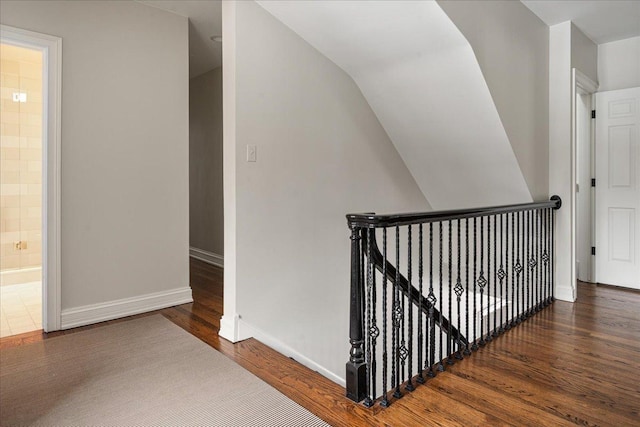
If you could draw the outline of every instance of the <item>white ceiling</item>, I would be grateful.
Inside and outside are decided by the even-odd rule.
[[[203,0],[199,1],[189,0],[137,0],[141,3],[168,11],[189,18],[189,32],[190,78],[197,76],[221,65],[222,61],[222,43],[211,41],[210,36],[222,36],[221,0]]]
[[[599,44],[640,35],[640,0],[520,0],[549,26],[565,21],[572,20],[590,39]],[[181,15],[189,18],[190,58],[190,77],[194,77],[221,65],[222,59],[222,48],[221,43],[211,41],[209,37],[221,35],[221,0],[136,0],[141,3]]]
[[[597,44],[605,43],[637,36],[640,36],[640,0],[565,0],[561,1],[551,0],[521,0],[523,4],[536,14],[539,18],[549,26],[570,20],[588,37]]]

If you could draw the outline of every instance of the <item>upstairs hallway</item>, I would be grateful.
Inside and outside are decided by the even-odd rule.
[[[611,287],[579,283],[578,298],[575,304],[559,301],[460,362],[384,409],[378,406],[368,409],[347,399],[343,388],[253,339],[234,344],[218,337],[219,319],[222,313],[223,274],[222,269],[191,259],[191,274],[194,302],[141,315],[137,317],[159,313],[210,345],[332,425],[349,427],[354,426],[505,425],[558,426],[565,425],[638,426],[640,417],[640,292]],[[70,330],[46,334],[36,332],[0,339],[0,350],[86,329],[100,327],[105,323]],[[128,321],[130,317],[106,323]]]

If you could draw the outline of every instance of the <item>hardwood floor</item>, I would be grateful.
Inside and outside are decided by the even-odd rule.
[[[640,426],[640,293],[612,287],[578,284],[578,301],[574,304],[557,301],[550,307],[507,333],[392,404],[387,410],[374,405],[370,410],[345,398],[343,388],[253,339],[234,344],[218,337],[219,319],[222,312],[222,270],[196,260],[191,260],[191,274],[194,302],[133,317],[139,317],[159,313],[218,350],[333,426],[349,426],[510,425],[553,426],[563,425]],[[118,320],[50,334],[32,333],[1,339],[0,349],[10,347],[126,320]]]

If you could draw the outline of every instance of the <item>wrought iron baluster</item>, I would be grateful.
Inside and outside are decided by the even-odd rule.
[[[549,227],[550,219],[549,215],[551,211],[550,209],[544,209],[544,229],[543,233],[544,235],[543,240],[544,250],[543,254],[544,272],[544,282],[543,286],[544,290],[544,305],[546,308],[549,304],[549,282],[550,276],[549,272],[550,264],[549,241],[550,231]]]
[[[376,349],[377,345],[377,340],[380,334],[380,331],[377,322],[377,299],[376,276],[375,268],[372,267],[372,303],[371,301],[372,309],[372,326],[369,332],[372,339],[372,352],[371,373],[372,391],[371,396],[374,401],[377,397],[376,389],[377,383],[377,353]],[[375,229],[372,229],[373,235],[375,238]]]
[[[524,320],[525,304],[525,278],[527,267],[527,263],[525,247],[525,213],[521,211],[521,234],[519,235],[521,247],[520,248],[520,254],[522,261],[522,269],[520,285],[520,307],[518,319],[518,323],[520,323]]]
[[[542,209],[540,213],[540,257],[541,261],[540,266],[540,301],[541,309],[545,307],[545,293],[544,289],[546,284],[545,277],[545,271],[546,267],[545,260],[545,232],[546,210]]]
[[[540,234],[541,232],[540,241],[540,260],[541,258],[540,267],[540,300],[541,308],[545,308],[546,295],[545,291],[546,283],[546,242],[545,244],[546,236],[545,232],[546,228],[546,209],[542,209],[540,212],[541,223],[540,224]]]
[[[486,343],[484,337],[484,290],[487,282],[484,276],[484,217],[480,217],[480,274],[478,280],[478,285],[480,289],[480,340],[479,344],[483,347]]]
[[[388,407],[390,403],[387,397],[388,385],[388,337],[387,333],[388,305],[387,303],[388,299],[387,295],[388,291],[387,268],[387,228],[382,228],[383,236],[383,272],[382,276],[383,284],[382,290],[383,294],[382,299],[382,306],[383,310],[382,314],[383,328],[383,370],[382,377],[383,377],[381,406]]]
[[[528,270],[527,245],[527,223],[526,212],[521,212],[522,216],[522,233],[521,237],[522,251],[522,264],[523,270],[522,274],[521,291],[521,304],[520,323],[525,320],[526,316],[526,307],[527,303],[526,296],[526,278]]]
[[[407,317],[406,312],[406,307],[405,300],[410,296],[411,292],[409,291],[406,296],[404,293],[400,293],[401,307],[401,313],[402,315],[400,323],[400,329],[401,339],[400,346],[398,350],[400,361],[400,365],[401,367],[398,376],[401,385],[406,379],[405,372],[406,374],[406,361],[408,354],[406,344],[406,334],[405,321]],[[411,283],[409,278],[407,282],[410,287]],[[409,262],[408,264],[408,272],[410,269]],[[400,240],[398,240],[398,246],[400,246]],[[399,265],[398,268],[399,271]]]
[[[535,273],[536,277],[535,283],[536,282],[535,290],[536,288],[535,301],[535,307],[536,313],[540,311],[542,307],[540,301],[541,301],[540,294],[540,286],[541,282],[540,271],[540,262],[537,262],[536,269]],[[539,209],[535,213],[535,232],[536,258],[541,261],[541,253],[540,251],[541,247],[539,239],[540,225],[541,218]]]
[[[530,315],[533,315],[535,312],[535,290],[537,287],[535,272],[537,263],[537,255],[535,251],[536,248],[535,243],[536,243],[535,236],[535,211],[532,210],[530,215],[531,217],[531,226],[530,243],[531,257],[530,261],[531,265],[530,282],[531,280],[530,297]]]
[[[494,227],[494,273],[493,277],[494,291],[494,300],[493,327],[493,331],[490,337],[497,337],[498,333],[497,317],[498,303],[498,292],[497,288],[498,278],[498,267],[497,250],[498,246],[497,233],[498,227],[497,223],[498,215],[493,215]]]
[[[509,229],[505,235],[504,231],[505,215],[500,213],[500,270],[498,270],[498,277],[500,280],[500,328],[497,332],[500,334],[504,332],[504,314],[508,305],[504,303],[509,300],[509,289],[507,277],[507,272],[509,269],[509,253],[505,248],[509,247]],[[507,227],[509,226],[509,222],[507,220]],[[503,265],[503,257],[505,261]]]
[[[508,331],[511,327],[511,323],[509,315],[509,310],[513,310],[513,302],[509,304],[509,279],[511,279],[511,286],[513,286],[513,275],[509,269],[509,215],[513,221],[513,213],[509,214],[506,214],[504,220],[504,244],[505,254],[504,271],[505,275],[504,282],[504,287],[505,301],[503,330]],[[513,237],[510,241],[513,249]],[[513,233],[513,227],[510,232]],[[514,255],[512,251],[510,255]]]
[[[477,282],[476,278],[477,266],[477,225],[476,216],[473,219],[473,292],[473,343],[471,347],[475,352],[478,348],[477,339],[477,295],[476,290]]]
[[[545,304],[547,307],[550,303],[551,290],[550,289],[550,281],[551,277],[550,270],[551,265],[550,252],[550,246],[549,241],[551,234],[550,226],[551,222],[551,217],[552,213],[551,209],[546,209],[545,214],[545,220],[546,218],[545,227],[546,235],[545,244],[546,251],[545,270],[546,279],[545,282]]]
[[[531,258],[529,258],[529,303],[529,316],[533,315],[535,311],[534,308],[534,291],[536,286],[535,281],[535,269],[538,262],[536,258],[535,249],[535,222],[534,211],[529,211],[529,245],[527,251],[531,250]]]
[[[469,305],[470,303],[469,298],[470,294],[469,277],[469,218],[466,218],[465,221],[465,296],[466,300],[465,309],[465,334],[467,338],[465,347],[464,351],[464,355],[471,355],[470,343],[471,335],[469,332],[470,328],[469,315]]]
[[[529,295],[531,283],[531,261],[530,257],[531,231],[530,210],[523,213],[525,216],[525,224],[524,237],[526,254],[525,257],[525,279],[524,290],[525,294],[524,305],[523,320],[529,317],[530,305],[529,299]]]
[[[536,261],[537,259],[536,268],[536,313],[542,310],[542,296],[540,291],[542,290],[542,275],[540,270],[542,267],[542,246],[540,243],[540,228],[542,224],[542,210],[535,210],[536,226],[535,238],[536,246]]]
[[[548,227],[548,252],[549,256],[548,269],[548,281],[547,288],[548,286],[547,300],[547,304],[551,304],[553,296],[553,264],[554,262],[552,250],[553,246],[553,234],[552,230],[554,221],[553,220],[553,211],[549,208],[548,220],[549,218]]]
[[[418,363],[417,361],[418,376],[416,380],[419,384],[425,382],[423,374],[423,341],[424,337],[423,332],[423,309],[422,311],[423,303],[423,224],[419,224],[419,298],[418,323]]]
[[[447,339],[447,363],[451,365],[454,363],[453,356],[452,343],[453,339],[452,328],[452,259],[452,222],[450,219],[448,222],[448,292],[449,301],[448,302],[448,316]]]
[[[462,329],[461,316],[461,296],[464,291],[461,281],[461,221],[459,218],[457,221],[457,275],[456,284],[454,290],[457,297],[457,323],[458,327],[457,340],[457,350],[455,356],[459,360],[463,358],[462,353],[462,340],[461,333]]]
[[[486,298],[487,296],[487,327],[486,331],[485,340],[487,342],[491,341],[491,306],[490,302],[491,292],[491,285],[490,281],[491,277],[491,216],[487,216],[487,274],[486,272],[487,285],[486,287],[487,291]]]
[[[555,244],[554,246],[555,238],[555,230],[556,216],[554,212],[552,212],[551,217],[551,236],[550,243],[551,249],[550,247],[551,259],[551,278],[550,282],[551,288],[551,295],[550,300],[552,303],[555,299]]]
[[[542,294],[541,298],[542,300],[542,306],[543,308],[547,306],[547,269],[548,265],[547,236],[547,229],[548,231],[547,223],[548,209],[543,209],[541,215],[542,219],[541,230],[542,237],[541,235],[542,253],[541,257],[542,263],[542,282],[541,286]]]
[[[527,262],[525,252],[525,229],[524,212],[518,212],[519,220],[519,226],[518,241],[519,245],[518,249],[519,253],[519,258],[521,261],[521,267],[522,269],[519,276],[518,287],[518,312],[516,320],[518,324],[521,323],[524,311],[524,286],[525,282],[524,279],[526,272],[526,266]]]
[[[435,329],[434,310],[437,300],[434,294],[433,283],[433,223],[429,223],[429,294],[427,299],[429,303],[429,333],[430,343],[429,347],[430,353],[430,362],[428,374],[431,378],[435,375],[434,371],[435,359]]]
[[[509,327],[514,326],[515,322],[517,306],[516,296],[517,288],[518,275],[516,266],[519,265],[516,252],[517,244],[517,229],[515,220],[517,213],[511,213],[512,228],[511,231],[513,235],[511,243],[511,251],[513,263],[513,271],[511,285],[512,283],[512,295],[511,314],[511,318],[509,322]]]
[[[536,223],[537,225],[536,211],[532,209],[531,214],[531,257],[533,266],[531,270],[531,307],[530,311],[531,315],[537,313],[537,277],[536,273],[538,260],[537,248],[536,243]]]
[[[405,390],[412,391],[415,389],[412,383],[413,353],[413,302],[411,293],[409,289],[408,296],[408,348],[407,383]],[[412,286],[412,263],[411,259],[412,251],[412,225],[408,225],[408,283]]]
[[[549,305],[548,299],[549,295],[548,288],[549,276],[550,276],[548,271],[550,263],[549,244],[548,246],[550,233],[549,230],[549,217],[550,209],[544,209],[543,244],[544,248],[543,257],[544,268],[543,272],[544,280],[543,286],[544,290],[544,305],[545,307]]]
[[[400,369],[400,330],[403,314],[400,299],[399,283],[400,277],[400,253],[399,249],[400,245],[400,241],[399,226],[395,226],[396,263],[395,267],[396,271],[394,287],[393,319],[394,333],[395,338],[393,348],[393,354],[394,362],[392,366],[392,375],[395,391],[393,395],[394,397],[399,398],[403,396],[400,390],[400,378],[401,374]]]
[[[440,331],[439,336],[439,357],[437,367],[437,371],[444,371],[445,369],[442,360],[444,359],[443,354],[443,308],[443,226],[442,221],[438,222],[439,226],[439,327]]]
[[[517,227],[516,242],[517,262],[515,267],[517,276],[516,285],[517,296],[516,301],[516,316],[514,320],[516,324],[519,324],[521,321],[520,315],[523,301],[522,297],[521,274],[522,276],[523,267],[520,261],[521,257],[523,240],[521,237],[521,220],[522,216],[520,211],[517,214]]]
[[[372,284],[373,268],[371,248],[372,230],[371,228],[367,228],[365,232],[367,233],[366,263],[367,273],[366,304],[366,319],[365,334],[366,338],[365,343],[366,348],[365,355],[365,359],[367,372],[366,379],[366,384],[367,394],[364,400],[364,405],[368,407],[373,405],[371,380],[372,372],[372,356],[371,352],[372,342],[372,337],[370,332],[372,328]]]

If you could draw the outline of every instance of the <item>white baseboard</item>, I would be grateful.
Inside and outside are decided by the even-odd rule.
[[[345,388],[346,384],[345,379],[335,374],[326,368],[318,364],[287,345],[272,336],[249,324],[240,317],[238,320],[238,335],[241,340],[247,339],[253,337],[278,352],[286,356],[291,358],[312,370],[316,371],[325,377]]]
[[[247,337],[241,339],[238,335],[238,329],[239,316],[236,314],[224,314],[220,320],[220,329],[218,335],[223,338],[231,342],[231,343],[235,343],[243,339],[247,339]]]
[[[224,268],[224,257],[220,255],[200,249],[192,247],[189,248],[189,256],[199,260],[219,267]]]
[[[144,295],[74,308],[62,310],[61,315],[61,329],[67,329],[114,319],[156,310],[181,304],[188,303],[193,301],[191,287],[184,287],[176,289],[148,294]]]

